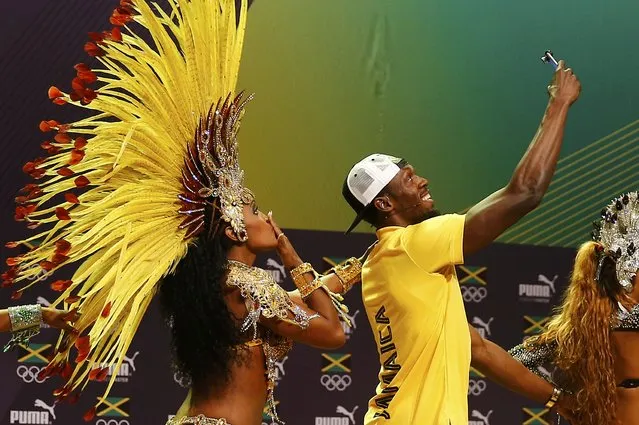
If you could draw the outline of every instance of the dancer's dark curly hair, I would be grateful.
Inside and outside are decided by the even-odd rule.
[[[225,235],[221,225],[219,230],[209,237],[205,231],[189,249],[187,254],[179,263],[174,273],[165,278],[160,289],[160,298],[163,312],[170,325],[175,366],[181,374],[189,378],[193,389],[201,394],[205,394],[229,382],[231,367],[242,360],[241,337],[238,327],[238,323],[229,310],[224,299],[224,282],[227,265],[227,254],[232,242]]]

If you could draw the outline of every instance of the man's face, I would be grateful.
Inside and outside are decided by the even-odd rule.
[[[439,214],[434,208],[434,201],[431,196],[428,186],[429,182],[427,179],[416,174],[414,167],[410,165],[405,165],[387,186],[386,191],[386,195],[393,206],[394,210],[391,214],[396,215],[402,218],[410,224],[416,224]]]

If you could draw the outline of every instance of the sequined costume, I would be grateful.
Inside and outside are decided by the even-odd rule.
[[[231,425],[224,419],[209,418],[203,415],[197,415],[199,416],[192,417],[172,418],[168,421],[166,425]]]
[[[275,333],[260,323],[261,318],[271,319],[275,318],[303,329],[307,329],[313,319],[320,317],[318,313],[310,314],[293,302],[288,292],[276,283],[271,274],[261,268],[249,266],[238,261],[228,260],[228,272],[225,284],[230,288],[237,288],[240,292],[247,310],[247,314],[238,329],[247,336],[248,341],[242,344],[246,347],[262,347],[264,355],[267,384],[267,400],[265,412],[276,423],[285,423],[278,417],[275,407],[274,390],[277,377],[277,362],[285,358],[293,345],[293,340]],[[361,260],[350,258],[334,266],[328,273],[335,273],[345,294],[352,285],[361,280]],[[187,400],[176,417],[169,419],[166,425],[180,425],[184,424],[195,425],[217,425],[220,420],[201,416],[189,416],[182,409],[189,405],[191,394],[190,392]],[[349,309],[341,303],[342,298],[325,287],[321,288],[326,291],[346,326],[351,324],[343,314]],[[295,276],[297,270],[311,265],[305,263],[291,271],[291,276]],[[299,295],[304,299],[302,290]],[[320,278],[325,276],[315,273]]]
[[[553,363],[555,356],[556,344],[528,343],[524,342],[509,350],[510,354],[530,370],[545,379],[546,379],[560,387],[566,389],[570,389],[570,383],[561,380],[561,372],[554,367]],[[632,309],[628,310],[620,304],[616,319],[611,327],[611,331],[622,331],[639,332],[639,305],[635,305]],[[626,386],[623,381],[619,386]]]
[[[310,315],[298,306],[292,302],[287,292],[275,282],[272,276],[264,270],[256,267],[251,267],[236,261],[229,261],[229,274],[227,278],[227,286],[238,287],[247,306],[248,314],[241,326],[240,331],[252,331],[252,339],[248,344],[253,346],[262,345],[266,361],[266,374],[268,382],[267,387],[268,391],[267,400],[268,413],[275,421],[280,421],[275,409],[274,391],[277,374],[276,361],[283,359],[293,346],[293,340],[278,335],[263,327],[258,323],[261,317],[278,319],[298,326],[303,329],[308,328],[311,320],[318,317],[318,314]],[[288,318],[291,312],[294,319]]]
[[[619,311],[617,315],[617,326],[613,329],[616,331],[632,331],[636,332],[639,331],[639,304],[634,306],[629,310],[620,304],[619,307]]]

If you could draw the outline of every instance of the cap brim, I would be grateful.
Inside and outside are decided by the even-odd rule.
[[[342,188],[342,193],[344,197],[349,204],[354,210],[358,209],[357,205],[362,206],[361,202],[356,199],[348,187],[346,178]],[[372,207],[373,203],[372,202],[366,206],[359,212],[355,218],[352,223],[346,231],[345,234],[349,234],[362,220],[368,209]],[[406,160],[402,158],[397,158],[393,161],[399,169],[404,168],[408,164]]]
[[[368,204],[370,205],[366,207],[359,212],[356,217],[353,221],[352,223],[346,231],[345,234],[348,234],[362,221],[363,217],[368,209],[372,204]]]

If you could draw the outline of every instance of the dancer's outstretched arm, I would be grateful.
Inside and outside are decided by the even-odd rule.
[[[549,400],[553,392],[553,385],[544,379],[530,371],[521,363],[508,354],[505,350],[492,342],[481,337],[477,330],[469,324],[469,328],[471,335],[472,366],[492,380],[510,390],[533,400],[543,405]],[[557,404],[557,408],[560,414],[570,420],[571,419],[570,400],[567,396],[562,395]]]
[[[71,312],[47,307],[41,307],[42,315],[42,322],[47,323],[49,326],[70,331],[74,331],[74,329],[70,322],[77,320],[78,316],[75,311]],[[0,310],[0,332],[8,332],[12,330],[12,328],[9,311],[8,309]]]

